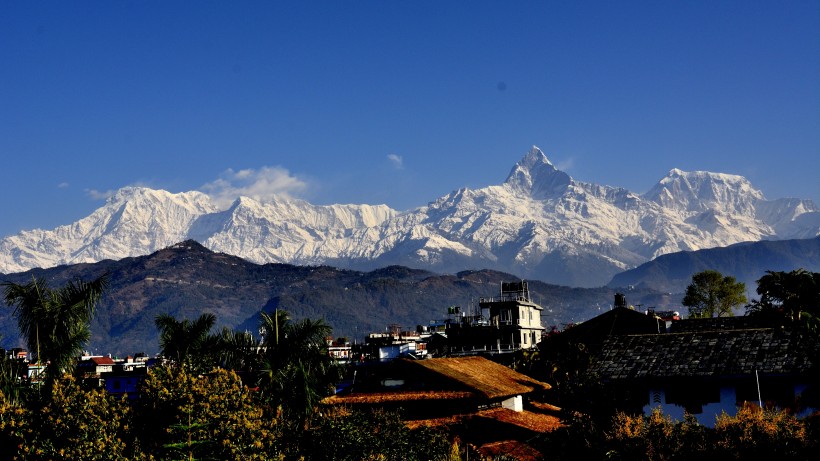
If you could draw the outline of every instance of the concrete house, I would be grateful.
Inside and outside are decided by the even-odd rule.
[[[532,299],[526,281],[519,282],[502,282],[498,296],[479,298],[478,311],[474,313],[462,311],[457,307],[453,318],[449,319],[446,330],[450,355],[483,353],[486,354],[496,354],[513,352],[518,350],[534,348],[540,342],[545,329],[542,324],[541,317],[543,308]]]

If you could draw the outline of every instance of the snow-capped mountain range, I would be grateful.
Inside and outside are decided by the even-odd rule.
[[[134,187],[123,188],[88,217],[53,230],[24,231],[0,240],[0,272],[19,272],[33,268],[114,259],[147,254],[190,238],[215,251],[236,255],[257,263],[277,262],[304,265],[328,264],[339,267],[369,269],[394,264],[445,272],[489,268],[549,282],[575,286],[602,286],[615,274],[667,253],[724,246],[743,241],[808,238],[820,235],[820,211],[812,201],[796,199],[767,200],[745,177],[718,173],[672,170],[644,195],[624,189],[581,182],[558,170],[536,146],[513,167],[505,183],[474,190],[462,188],[416,209],[400,212],[383,205],[314,205],[304,201],[282,197],[264,203],[243,196],[225,210],[218,209],[207,195],[199,192],[178,193]]]

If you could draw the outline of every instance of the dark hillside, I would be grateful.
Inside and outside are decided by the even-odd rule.
[[[334,335],[360,339],[371,331],[382,331],[390,324],[397,324],[408,330],[446,316],[448,306],[459,305],[467,309],[478,297],[497,295],[500,281],[516,280],[515,276],[487,270],[461,272],[457,274],[440,274],[397,266],[391,266],[368,272],[342,270],[326,266],[295,266],[283,264],[258,265],[233,256],[213,252],[192,241],[187,241],[143,257],[34,270],[0,277],[5,281],[25,284],[33,276],[45,277],[53,287],[57,287],[76,277],[88,280],[108,271],[112,284],[98,307],[92,326],[92,338],[88,347],[92,352],[124,355],[138,352],[157,353],[158,337],[153,318],[162,313],[168,313],[178,318],[193,318],[204,312],[215,313],[219,325],[256,332],[258,315],[261,310],[286,309],[296,318],[324,318],[334,329]],[[544,325],[558,325],[585,320],[610,307],[616,290],[608,288],[588,289],[571,288],[530,281],[531,295],[545,307]],[[21,346],[11,308],[0,308],[0,333],[4,347]],[[627,294],[630,302],[649,304],[663,299],[658,294],[645,290]]]
[[[636,268],[616,275],[608,285],[609,287],[639,286],[648,287],[662,292],[683,293],[690,282],[693,274],[710,269],[735,277],[738,281],[746,283],[748,290],[753,294],[756,288],[756,281],[765,274],[767,270],[780,271],[789,271],[800,268],[815,272],[820,270],[820,236],[812,239],[750,242],[737,244],[726,247],[668,254],[659,257]]]

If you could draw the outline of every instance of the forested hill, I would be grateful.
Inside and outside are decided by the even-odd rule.
[[[805,239],[740,243],[726,247],[674,253],[659,257],[634,269],[623,272],[615,276],[609,284],[612,288],[632,285],[652,287],[657,290],[676,293],[682,293],[690,282],[693,274],[710,269],[735,277],[738,281],[746,283],[748,290],[754,293],[757,280],[765,274],[767,270],[778,271],[789,271],[801,268],[814,272],[820,271],[820,237]]]
[[[45,278],[53,288],[75,278],[90,280],[108,271],[112,284],[100,303],[91,326],[92,338],[88,348],[91,352],[125,355],[137,352],[155,353],[158,349],[158,334],[153,320],[159,314],[168,313],[178,318],[194,318],[205,311],[217,315],[217,325],[256,332],[258,315],[261,310],[286,309],[295,318],[324,318],[334,329],[335,337],[363,338],[370,331],[384,331],[387,325],[396,324],[411,330],[434,319],[446,318],[447,306],[458,305],[467,308],[479,297],[497,295],[500,282],[517,280],[516,276],[488,270],[467,271],[452,275],[392,266],[369,272],[342,270],[326,266],[297,266],[282,264],[254,264],[240,258],[210,251],[194,241],[186,241],[146,256],[88,264],[69,265],[0,276],[0,280],[27,284],[33,276]],[[610,307],[616,290],[608,288],[588,289],[569,288],[530,281],[530,290],[533,297],[545,307],[543,321],[545,325],[558,325],[585,320]],[[3,347],[21,346],[12,308],[0,308],[0,331]],[[652,305],[664,302],[650,290],[630,292],[629,302]]]

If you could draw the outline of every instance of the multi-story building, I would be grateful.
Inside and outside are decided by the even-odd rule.
[[[446,333],[448,338],[449,352],[452,355],[476,353],[483,351],[490,353],[501,353],[532,348],[540,341],[545,330],[541,321],[541,315],[543,308],[531,299],[526,280],[519,282],[502,282],[498,296],[480,298],[478,304],[478,312],[472,313],[463,311],[459,308],[450,308],[454,317],[450,319]]]

